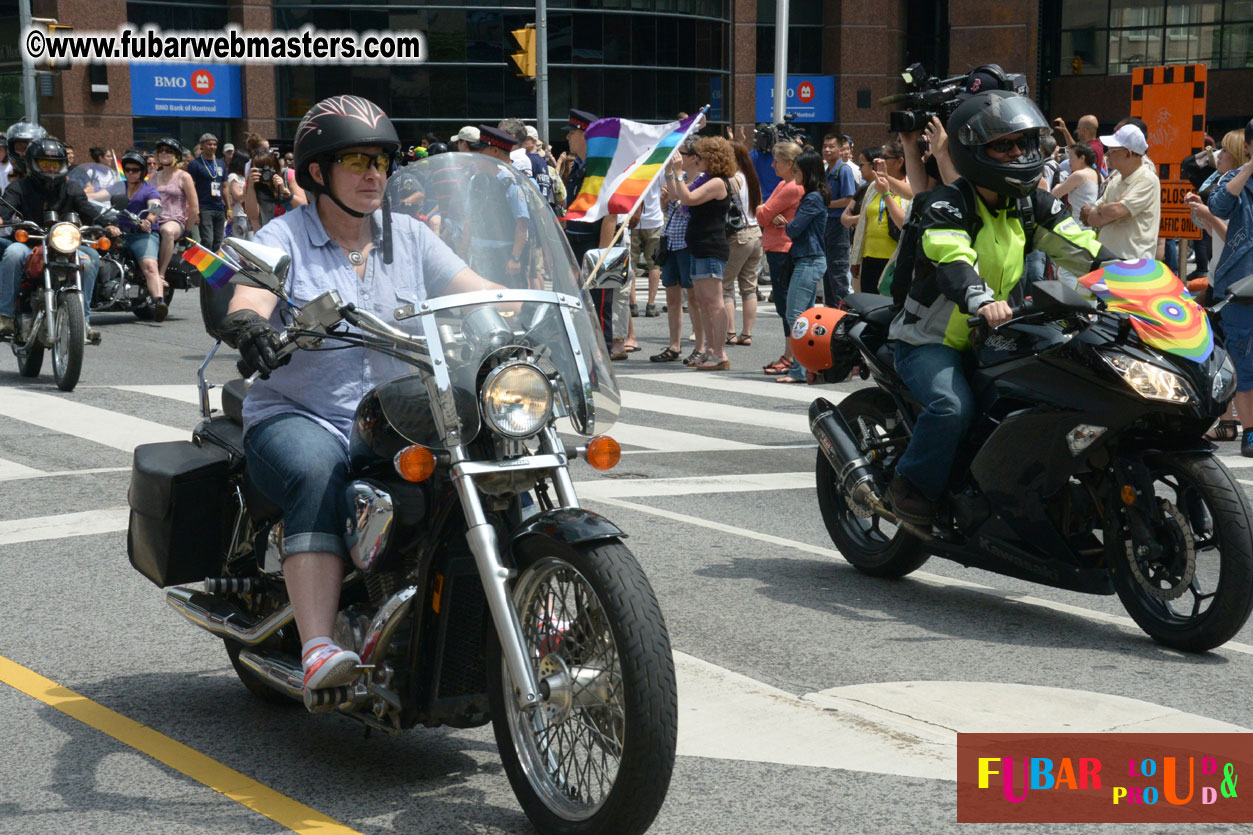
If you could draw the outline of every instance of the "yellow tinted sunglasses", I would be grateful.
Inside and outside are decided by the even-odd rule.
[[[380,174],[388,174],[393,158],[391,154],[383,154],[373,155],[362,152],[351,152],[335,156],[333,162],[342,165],[351,173],[359,175],[364,174],[370,167],[374,167]]]

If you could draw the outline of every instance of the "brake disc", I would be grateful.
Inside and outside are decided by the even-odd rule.
[[[1189,523],[1179,508],[1169,501],[1159,497],[1160,510],[1165,518],[1166,532],[1164,546],[1171,550],[1166,559],[1172,565],[1177,565],[1181,560],[1183,571],[1177,572],[1160,561],[1151,561],[1146,554],[1138,555],[1137,550],[1147,551],[1148,545],[1136,546],[1131,538],[1126,539],[1126,554],[1131,571],[1137,582],[1148,594],[1161,600],[1174,600],[1183,595],[1189,587],[1195,574],[1196,565],[1195,542]]]

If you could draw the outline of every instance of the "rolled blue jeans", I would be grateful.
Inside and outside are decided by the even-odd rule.
[[[896,472],[907,479],[931,501],[939,500],[948,484],[957,449],[969,430],[976,412],[976,401],[964,373],[962,353],[944,344],[912,345],[897,341],[895,349],[896,370],[913,395],[925,408],[915,424],[913,435],[906,451],[897,465]]]
[[[349,513],[346,498],[350,469],[348,449],[340,437],[308,417],[294,413],[283,413],[264,420],[249,429],[245,437],[245,448],[248,477],[263,495],[283,510],[284,550],[287,556],[307,552],[327,552],[348,559],[348,551],[344,539]]]
[[[796,320],[803,313],[814,305],[818,286],[826,271],[826,255],[814,255],[793,259],[793,271],[788,286],[785,316],[785,326],[789,336]],[[795,379],[804,379],[806,371],[795,359],[788,373]]]
[[[12,241],[0,253],[0,315],[11,317],[15,316],[17,291],[21,274],[32,251],[28,244]],[[80,281],[83,299],[85,318],[90,318],[90,303],[100,262],[98,253],[89,246],[81,246],[78,251],[81,256],[86,256],[82,263],[83,269]]]

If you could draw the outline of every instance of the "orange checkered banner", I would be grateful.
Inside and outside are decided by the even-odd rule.
[[[1148,127],[1148,155],[1154,162],[1161,186],[1161,218],[1159,234],[1164,238],[1200,240],[1202,231],[1192,223],[1190,210],[1183,197],[1192,190],[1191,184],[1179,174],[1182,160],[1201,151],[1204,145],[1207,80],[1207,67],[1201,64],[1141,68],[1133,71],[1130,116],[1142,119]]]

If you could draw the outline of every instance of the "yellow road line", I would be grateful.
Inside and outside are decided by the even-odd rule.
[[[361,835],[358,832],[248,777],[173,739],[84,697],[0,655],[0,681],[98,730],[297,833],[316,833],[320,835]]]

